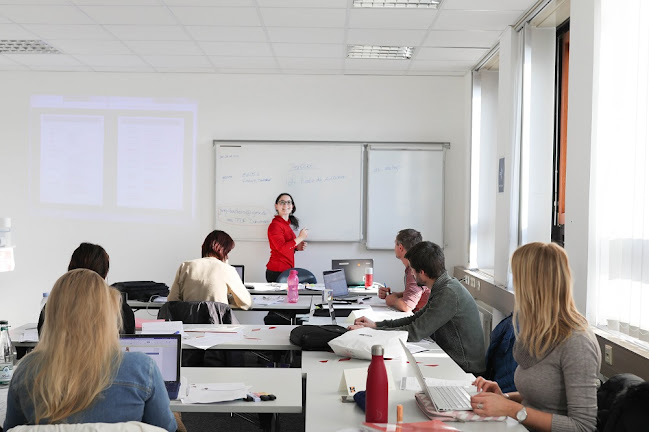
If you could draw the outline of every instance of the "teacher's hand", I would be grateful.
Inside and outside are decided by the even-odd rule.
[[[307,242],[305,242],[303,241],[297,245],[295,249],[299,251],[303,251],[306,250],[307,246]]]
[[[310,231],[306,228],[302,228],[304,229],[300,230],[298,237],[301,241],[304,241],[308,236],[308,232]]]

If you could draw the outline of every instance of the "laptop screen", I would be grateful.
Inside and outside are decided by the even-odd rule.
[[[325,289],[331,289],[334,298],[347,296],[349,292],[348,291],[348,287],[345,278],[345,272],[340,269],[336,270],[323,271],[323,277]]]
[[[180,375],[180,367],[181,335],[146,335],[138,334],[136,335],[120,335],[120,344],[123,352],[142,352],[151,358],[157,365],[160,371],[164,381],[179,381]]]
[[[245,282],[244,275],[244,265],[232,265],[236,270],[242,282]]]
[[[346,281],[348,286],[364,286],[365,269],[368,267],[373,267],[373,259],[347,259],[345,260],[340,259],[336,260],[332,260],[332,269],[343,269],[345,274]]]

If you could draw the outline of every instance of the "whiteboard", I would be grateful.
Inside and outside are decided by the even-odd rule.
[[[444,248],[444,149],[448,144],[432,144],[428,145],[404,145],[397,147],[390,146],[370,145],[368,151],[367,229],[367,249],[393,249],[396,235],[402,229],[411,228],[420,231],[424,240],[433,242]]]
[[[216,228],[228,232],[235,240],[267,240],[267,228],[275,214],[275,200],[280,193],[286,192],[291,194],[296,204],[296,215],[300,222],[300,228],[309,228],[308,240],[323,241],[359,241],[362,237],[363,146],[359,143],[349,144],[344,143],[232,142],[218,141],[216,147],[215,187],[216,219]]]

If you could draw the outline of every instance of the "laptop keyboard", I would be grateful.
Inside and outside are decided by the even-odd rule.
[[[470,410],[472,410],[470,400],[470,396],[464,388],[456,386],[439,386],[431,387],[429,389],[435,405],[438,411]]]

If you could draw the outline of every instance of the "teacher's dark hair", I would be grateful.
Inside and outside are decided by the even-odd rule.
[[[73,252],[68,268],[68,272],[75,269],[88,269],[98,273],[101,277],[105,279],[109,270],[109,256],[103,247],[98,245],[84,242]]]
[[[292,196],[288,193],[282,193],[277,196],[277,197],[275,201],[276,206],[279,202],[281,197],[285,195],[290,197],[293,204],[292,206],[292,210],[289,216],[289,220],[290,224],[295,228],[293,229],[298,229],[299,227],[299,220],[298,218],[294,216],[296,209],[295,201]]]
[[[410,265],[416,272],[423,271],[430,279],[436,279],[446,271],[445,266],[445,259],[443,251],[438,245],[429,241],[423,241],[416,244],[408,250],[404,257],[409,261]]]
[[[227,260],[229,252],[234,248],[235,244],[234,240],[229,235],[223,231],[218,230],[214,230],[206,237],[202,246],[202,257],[214,257],[222,261]]]

